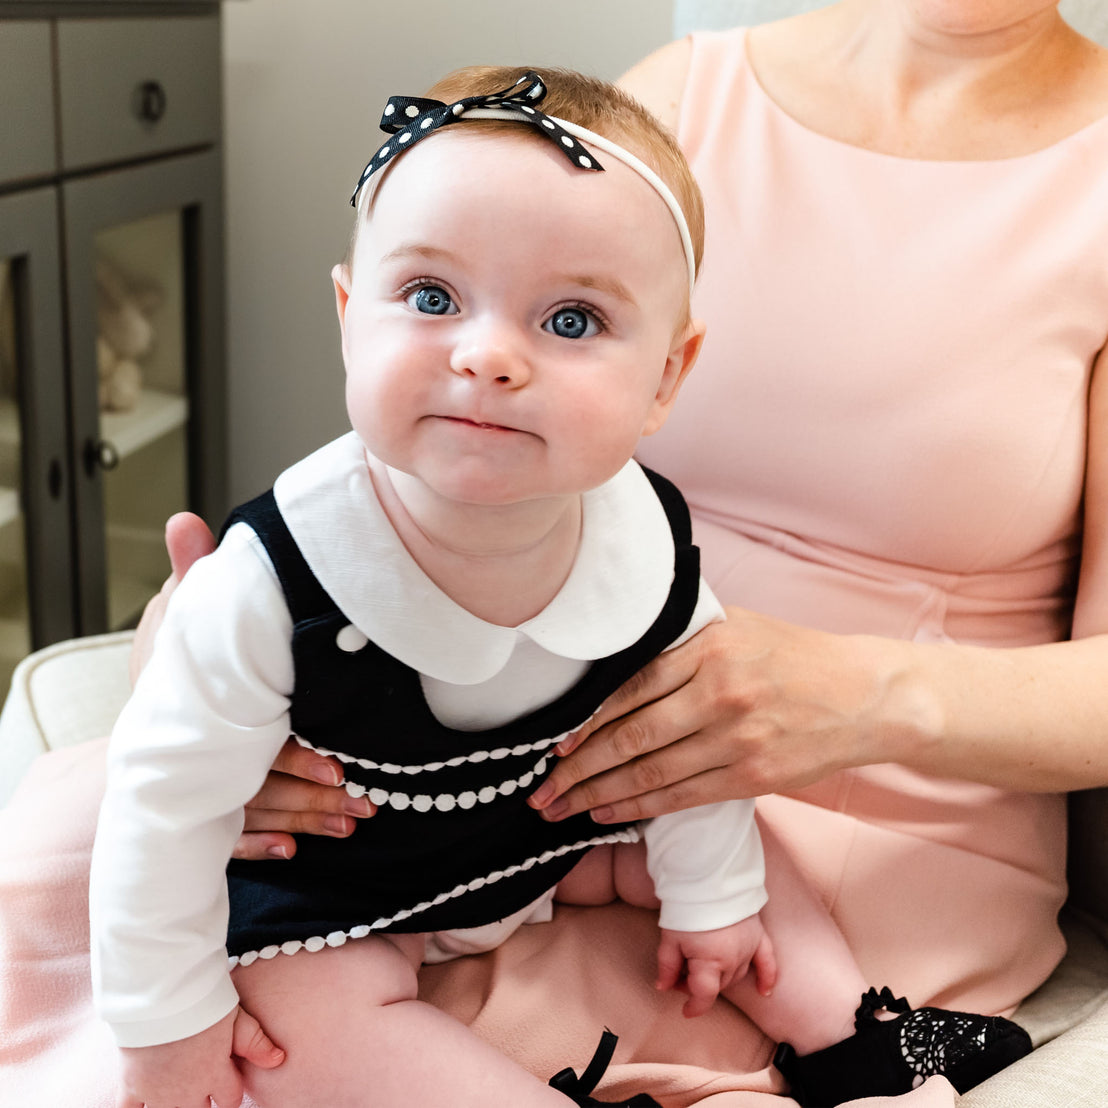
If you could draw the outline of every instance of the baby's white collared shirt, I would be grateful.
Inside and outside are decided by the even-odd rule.
[[[93,976],[96,1004],[122,1046],[143,1046],[193,1035],[223,1017],[237,1002],[226,959],[227,904],[223,868],[243,824],[243,805],[255,794],[289,732],[289,699],[294,687],[289,610],[261,541],[246,524],[236,524],[215,553],[197,563],[176,591],[149,662],[112,735],[109,778],[92,865]],[[447,726],[474,730],[492,727],[547,703],[571,687],[592,660],[630,645],[652,624],[669,594],[675,546],[664,512],[643,472],[633,463],[584,499],[582,545],[570,577],[546,611],[517,628],[497,627],[466,612],[436,587],[410,557],[377,504],[359,440],[348,434],[285,473],[274,486],[279,506],[310,567],[351,622],[336,639],[336,650],[360,647],[365,636],[423,674],[429,707]],[[650,868],[662,906],[661,925],[676,930],[705,930],[730,924],[759,910],[765,900],[762,855],[750,801],[733,801],[655,818],[645,828]],[[700,601],[682,640],[722,615],[718,602],[701,582]]]
[[[551,701],[582,676],[591,661],[613,654],[637,641],[655,621],[668,596],[674,568],[674,541],[664,510],[641,468],[631,461],[605,485],[582,495],[582,537],[575,563],[563,587],[542,612],[514,628],[489,623],[462,608],[431,581],[404,547],[377,499],[360,440],[351,433],[327,445],[280,475],[273,490],[284,520],[313,573],[359,633],[348,636],[352,645],[368,639],[420,673],[429,706],[443,724],[467,731],[496,726]]]

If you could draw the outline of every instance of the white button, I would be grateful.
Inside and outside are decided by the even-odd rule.
[[[369,642],[368,637],[355,626],[351,624],[341,629],[336,636],[336,645],[345,652],[352,653],[360,650]]]

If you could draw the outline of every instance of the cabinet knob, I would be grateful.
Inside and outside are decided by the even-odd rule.
[[[61,498],[64,488],[64,475],[61,460],[55,457],[50,459],[47,471],[47,490],[51,499],[57,500]]]
[[[149,123],[157,123],[165,114],[167,107],[167,96],[164,88],[157,80],[147,80],[136,86],[133,99],[133,105],[135,113],[139,119]]]
[[[98,470],[110,471],[118,466],[120,458],[117,448],[110,441],[90,439],[86,441],[84,452],[84,463],[86,474],[91,477]]]

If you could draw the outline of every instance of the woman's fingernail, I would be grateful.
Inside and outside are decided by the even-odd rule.
[[[274,845],[267,848],[266,852],[267,856],[277,859],[287,859],[289,855],[287,846],[283,845]]]
[[[568,736],[555,746],[555,751],[560,756],[564,756],[570,753],[578,744],[579,736],[575,733]]]
[[[569,813],[569,802],[561,797],[559,797],[542,810],[543,818],[549,821],[558,821]]]
[[[597,823],[608,823],[614,821],[614,812],[612,808],[607,806],[602,806],[591,811],[590,815],[593,821]]]
[[[343,809],[345,813],[357,817],[363,817],[372,815],[374,810],[370,801],[367,796],[357,797],[352,797],[348,795],[343,802]]]
[[[309,772],[310,777],[317,782],[328,785],[338,785],[340,781],[340,777],[335,767],[325,763],[319,763],[312,766]]]
[[[323,826],[326,831],[336,835],[345,836],[351,833],[354,828],[354,822],[350,818],[340,815],[326,815],[323,820]]]
[[[549,782],[545,782],[529,797],[531,806],[535,808],[545,808],[554,797],[555,793],[554,786]]]

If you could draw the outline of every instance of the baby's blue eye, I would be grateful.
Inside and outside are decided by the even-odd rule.
[[[600,328],[596,326],[596,320],[582,308],[559,308],[543,325],[543,330],[551,331],[555,335],[565,339],[582,339],[596,335]]]
[[[421,313],[437,315],[452,314],[457,310],[448,292],[439,286],[431,285],[424,285],[413,291],[407,298],[407,303]]]
[[[600,329],[594,318],[586,311],[579,308],[568,307],[557,310],[544,324],[544,329],[564,338],[575,339],[592,336],[598,333]]]

